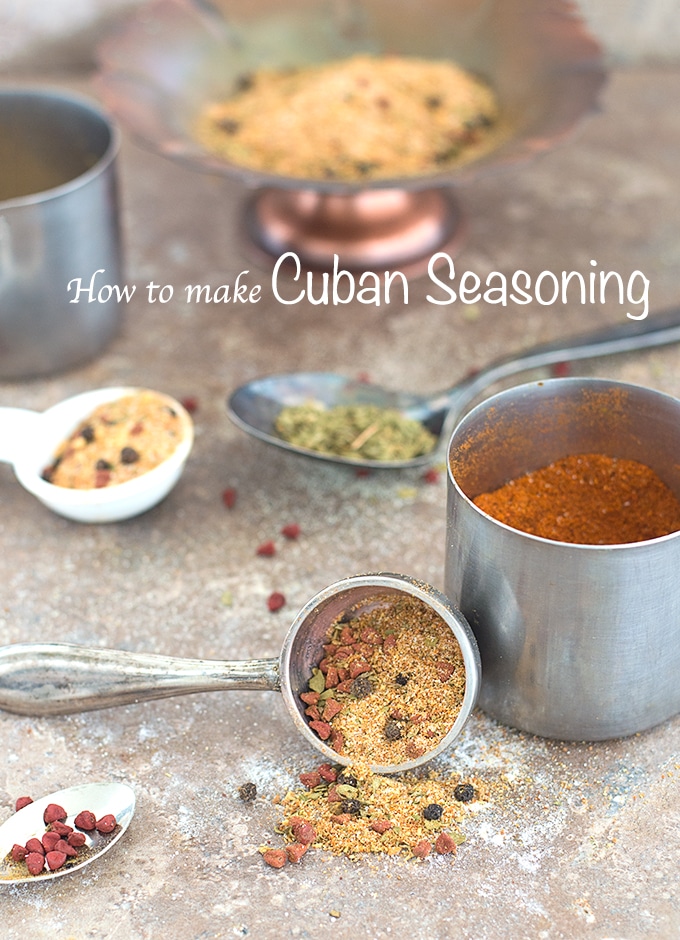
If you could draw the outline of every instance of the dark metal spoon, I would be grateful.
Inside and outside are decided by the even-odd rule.
[[[454,427],[475,399],[494,383],[528,370],[570,361],[644,349],[680,341],[680,307],[644,319],[608,326],[580,336],[553,341],[498,359],[476,372],[465,377],[451,388],[429,395],[419,395],[401,391],[391,391],[378,386],[326,372],[307,372],[273,375],[254,380],[237,388],[228,399],[228,414],[234,423],[249,434],[289,451],[331,462],[348,464],[355,467],[398,469],[420,466],[429,463],[447,441]],[[373,404],[396,410],[422,423],[438,437],[438,445],[433,452],[409,460],[380,461],[331,455],[299,447],[282,439],[275,430],[275,419],[284,406],[316,402],[328,407],[361,403]]]

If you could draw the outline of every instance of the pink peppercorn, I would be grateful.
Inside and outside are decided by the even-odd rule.
[[[268,849],[261,854],[265,862],[272,867],[278,869],[283,868],[287,860],[287,854],[285,849]]]
[[[95,829],[96,825],[96,817],[90,810],[83,810],[75,817],[74,824],[77,828],[87,831],[91,831]]]
[[[285,596],[279,592],[273,592],[269,597],[267,601],[268,609],[272,612],[276,612],[284,606],[286,602]]]
[[[57,804],[48,804],[43,815],[43,819],[46,825],[58,821],[63,822],[67,817],[66,810],[61,806]]]
[[[66,856],[63,852],[55,851],[51,851],[47,853],[46,859],[49,870],[54,871],[63,866],[66,860]]]
[[[107,814],[96,822],[96,828],[99,833],[110,833],[116,828],[116,817],[112,814]]]
[[[301,531],[301,527],[296,523],[291,523],[286,525],[281,529],[281,533],[286,539],[293,540],[297,539],[299,536]]]
[[[273,556],[276,552],[276,548],[273,541],[269,540],[259,545],[255,553],[259,556]]]
[[[233,488],[225,488],[222,493],[222,501],[226,508],[231,509],[233,508],[236,502],[237,496],[237,491]]]
[[[26,865],[30,874],[35,875],[42,873],[45,865],[45,856],[41,853],[33,852],[26,855],[25,860]]]
[[[18,798],[15,803],[15,811],[18,811],[26,806],[31,804],[34,800],[29,796],[24,796]]]

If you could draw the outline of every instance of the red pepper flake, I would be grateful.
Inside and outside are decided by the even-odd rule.
[[[15,811],[18,811],[24,807],[32,803],[33,799],[29,796],[24,796],[18,798],[15,803]]]
[[[300,693],[301,700],[308,705],[314,705],[318,704],[320,697],[320,693],[312,691]]]
[[[285,596],[279,592],[273,592],[269,597],[267,601],[268,609],[272,612],[278,611],[280,609],[285,605],[286,601]]]
[[[456,852],[456,843],[450,834],[442,831],[435,842],[435,849],[438,854],[452,854]]]
[[[414,855],[419,858],[426,858],[430,853],[432,848],[431,843],[427,840],[423,839],[418,842],[412,849]]]
[[[330,764],[324,763],[319,766],[318,772],[322,780],[329,783],[335,782],[337,778],[337,771]]]
[[[551,373],[553,377],[567,377],[571,375],[572,371],[572,364],[568,361],[555,363],[551,368]]]
[[[273,556],[276,552],[276,548],[274,542],[270,540],[259,545],[255,553],[259,556]]]
[[[440,477],[440,473],[436,468],[432,467],[423,473],[422,477],[423,481],[429,484],[435,484],[439,481]]]
[[[222,493],[222,501],[226,508],[231,509],[233,508],[236,502],[237,496],[237,492],[235,488],[225,488]]]
[[[350,814],[346,813],[339,814],[331,815],[330,820],[331,822],[338,825],[343,825],[347,823],[351,818]]]
[[[355,469],[355,474],[357,478],[365,478],[371,475],[371,468],[360,467]]]
[[[67,817],[67,812],[63,807],[57,804],[48,804],[43,815],[43,819],[46,825],[58,821],[63,822]]]
[[[286,525],[281,529],[281,533],[286,539],[293,540],[297,539],[300,535],[301,529],[300,525],[296,523],[291,523]]]
[[[111,472],[108,470],[96,470],[95,475],[94,488],[103,488],[107,486],[111,478]]]
[[[287,853],[285,849],[267,849],[262,854],[263,860],[270,866],[277,869],[283,868],[287,860]]]
[[[320,785],[322,779],[319,771],[303,772],[299,775],[299,779],[303,786],[304,786],[311,790]]]
[[[334,699],[330,698],[326,702],[323,712],[323,718],[325,722],[329,722],[340,713],[342,709],[342,705]]]
[[[310,845],[298,842],[297,843],[289,844],[285,850],[288,861],[292,863],[299,863],[303,855],[307,852]]]
[[[324,741],[330,737],[331,731],[331,726],[327,722],[318,720],[309,722],[309,727]]]
[[[196,396],[187,396],[179,400],[180,402],[187,412],[191,414],[195,413],[198,409],[199,404]]]
[[[313,843],[317,836],[316,831],[309,821],[299,820],[292,826],[292,833],[296,841],[305,845],[309,845]]]
[[[369,828],[374,831],[381,835],[392,828],[394,827],[391,821],[384,819],[381,820],[377,820],[370,824]]]

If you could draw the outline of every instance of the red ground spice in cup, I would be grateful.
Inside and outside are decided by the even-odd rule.
[[[592,453],[568,456],[513,480],[496,490],[478,495],[473,502],[484,512],[511,527],[546,539],[577,544],[626,544],[657,538],[680,530],[680,501],[651,468],[636,461]]]

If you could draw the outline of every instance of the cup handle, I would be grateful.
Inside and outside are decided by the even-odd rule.
[[[38,424],[40,413],[26,409],[7,407],[0,407],[0,462],[14,464],[18,457],[27,438],[38,432]]]

